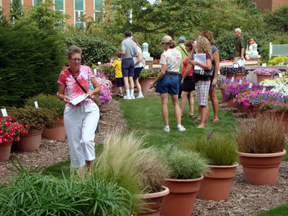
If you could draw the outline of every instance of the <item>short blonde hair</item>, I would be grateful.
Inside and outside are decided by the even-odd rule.
[[[240,28],[236,28],[235,31],[240,33],[241,35],[241,29]]]

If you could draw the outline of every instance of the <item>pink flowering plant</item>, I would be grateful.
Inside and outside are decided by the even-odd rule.
[[[0,145],[3,144],[11,143],[14,141],[19,141],[21,135],[27,135],[28,133],[29,127],[30,129],[29,125],[25,125],[21,124],[18,122],[13,122],[11,116],[7,116],[6,118],[0,117]]]
[[[256,90],[254,91],[248,91],[241,93],[237,94],[235,98],[234,97],[233,102],[237,103],[239,105],[244,105],[245,107],[249,107],[253,105],[251,104],[249,99],[254,95],[256,95],[263,94],[262,90]],[[264,91],[267,92],[271,92],[268,90]]]
[[[112,98],[112,84],[108,77],[103,73],[97,73],[96,79],[99,84],[101,88],[101,90],[97,97],[98,100],[97,101],[98,106],[103,106],[109,102]]]
[[[258,68],[253,71],[253,73],[260,75],[269,75],[273,74],[275,75],[281,73],[281,71],[279,69],[275,68],[270,68],[260,67],[262,68]]]

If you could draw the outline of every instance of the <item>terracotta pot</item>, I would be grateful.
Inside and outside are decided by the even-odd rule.
[[[18,142],[13,142],[13,150],[18,151],[33,151],[39,148],[41,144],[41,136],[43,129],[39,130],[31,129],[28,131],[28,135],[22,136],[20,137],[20,141]]]
[[[277,182],[279,171],[279,167],[282,160],[282,156],[286,154],[286,150],[283,150],[282,152],[266,154],[259,154],[247,153],[237,152],[239,156],[240,163],[242,164],[243,168],[243,173],[245,181],[246,181],[251,184],[256,185],[273,185],[277,184]]]
[[[195,179],[188,179],[184,180],[176,179],[167,179],[165,186],[169,187],[170,193],[165,197],[165,201],[160,212],[161,215],[170,216],[189,216],[192,214],[197,191],[199,190],[201,181],[203,179],[203,175],[199,178]]]
[[[234,81],[235,80],[240,79],[244,77],[244,73],[238,73],[234,75]],[[232,74],[227,74],[226,77],[227,79],[231,79],[233,76]]]
[[[258,107],[253,106],[249,106],[248,108],[247,106],[248,113],[250,117],[255,118],[258,116],[259,112],[259,111]]]
[[[141,84],[142,92],[145,93],[150,92],[154,92],[155,90],[155,88],[150,89],[149,86],[149,84],[155,80],[155,77],[149,77],[151,78],[141,79],[139,80],[140,86]]]
[[[227,166],[209,166],[211,170],[212,171],[204,174],[204,178],[201,182],[200,189],[197,193],[197,198],[203,199],[206,200],[212,200],[216,201],[225,200],[229,198],[232,185],[233,179],[236,175],[236,168],[240,165],[237,163],[233,164],[235,165]]]
[[[163,186],[162,187],[163,191],[159,192],[152,193],[146,194],[143,196],[143,200],[148,204],[142,207],[146,209],[142,210],[138,210],[140,211],[138,212],[140,215],[151,216],[160,216],[160,210],[163,204],[165,196],[169,194],[169,190],[167,187]]]
[[[10,156],[11,148],[12,143],[7,143],[5,144],[0,144],[0,160],[8,160]]]
[[[267,75],[263,74],[259,75],[261,74],[256,74],[257,78],[257,82],[258,84],[263,81],[266,80],[273,80],[277,78],[275,77],[276,78],[271,78],[271,75]]]
[[[237,102],[237,108],[239,112],[244,113],[248,113],[249,112],[247,108],[248,107],[246,107],[242,104],[238,104]]]
[[[229,107],[233,107],[236,108],[237,107],[237,103],[232,101],[234,100],[232,99],[230,99],[227,104]]]
[[[64,124],[63,117],[62,117],[54,123],[54,125],[55,127],[50,129],[48,128],[44,128],[42,135],[42,137],[48,139],[61,141],[65,141],[66,135]]]

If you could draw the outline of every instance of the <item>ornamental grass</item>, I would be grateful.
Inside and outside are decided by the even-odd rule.
[[[243,124],[239,127],[236,130],[235,136],[235,140],[237,144],[239,152],[263,154],[270,153],[282,152],[284,148],[285,144],[284,127],[281,116],[280,118],[272,113],[265,113],[258,115],[255,121],[249,121],[249,124]]]

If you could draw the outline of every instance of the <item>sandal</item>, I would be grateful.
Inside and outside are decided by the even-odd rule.
[[[193,121],[198,122],[203,121],[201,119],[197,118]]]
[[[221,120],[217,119],[213,119],[212,123],[215,123]]]
[[[187,117],[194,117],[194,115],[192,115],[188,114]]]

